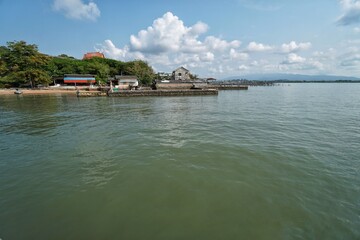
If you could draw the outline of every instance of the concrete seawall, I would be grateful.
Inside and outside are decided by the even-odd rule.
[[[113,97],[135,97],[154,96],[191,96],[212,95],[218,95],[218,91],[215,89],[207,89],[205,90],[128,90],[116,92],[110,92],[109,91],[108,96]]]
[[[210,86],[219,90],[248,90],[248,85],[212,85]]]
[[[77,91],[76,93],[78,97],[94,97],[107,96],[107,93],[106,92],[96,91]]]

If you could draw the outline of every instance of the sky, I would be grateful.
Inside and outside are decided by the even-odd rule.
[[[201,77],[210,77],[221,78],[254,74],[286,73],[314,75],[322,74],[360,77],[360,0],[190,0],[135,0],[129,1],[115,0],[0,0],[0,46],[10,41],[25,41],[30,44],[36,44],[41,52],[54,56],[65,54],[81,59],[86,52],[101,51],[109,58],[125,61],[138,59],[147,61],[157,72],[171,72],[178,67],[182,66]]]

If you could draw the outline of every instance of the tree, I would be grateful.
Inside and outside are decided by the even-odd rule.
[[[190,78],[191,80],[195,80],[198,79],[198,75],[194,74],[191,74],[190,72]]]
[[[75,58],[66,54],[61,54],[57,57],[62,58],[75,59]]]
[[[52,57],[49,62],[47,66],[47,70],[49,74],[51,77],[62,76],[66,74],[85,74],[86,72],[85,68],[86,64],[85,64],[80,60],[70,58],[58,57]]]
[[[136,75],[141,84],[148,85],[150,85],[155,78],[156,75],[155,74],[151,66],[149,66],[147,62],[140,60],[136,60],[127,63],[125,69],[125,73],[131,75]]]
[[[95,75],[96,75],[96,80],[99,84],[104,83],[106,83],[109,76],[110,69],[108,65],[95,61],[91,61],[93,62],[88,62],[86,66],[87,73],[89,73]]]
[[[0,62],[1,70],[1,74],[5,75],[8,82],[10,82],[12,85],[29,84],[33,87],[38,84],[47,84],[52,80],[46,70],[47,65],[50,59],[50,57],[39,52],[37,46],[33,44],[28,44],[24,41],[15,42],[8,42],[6,47],[1,49],[1,64]],[[4,65],[6,69],[4,70]]]
[[[39,52],[36,44],[28,44],[24,41],[15,41],[13,42],[8,42],[6,46],[0,46],[0,86],[19,86],[24,84],[28,84],[32,86],[39,84],[49,84],[54,78],[63,76],[66,74],[91,74],[96,75],[97,83],[102,83],[107,82],[109,76],[122,75],[136,75],[142,85],[150,85],[155,78],[155,74],[151,66],[146,62],[141,60],[137,60],[129,62],[124,62],[111,59],[97,58],[93,58],[85,60],[79,60],[65,54],[54,57],[48,56]]]

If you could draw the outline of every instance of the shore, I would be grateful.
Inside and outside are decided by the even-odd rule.
[[[74,90],[53,89],[52,89],[18,89],[22,91],[22,95],[33,95],[50,94],[67,94],[76,95],[76,91]],[[0,95],[15,95],[14,93],[15,89],[0,89]]]

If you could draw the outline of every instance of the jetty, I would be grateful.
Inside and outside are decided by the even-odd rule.
[[[98,97],[105,96],[106,98],[107,94],[106,92],[98,91],[77,91],[76,93],[77,97]]]
[[[219,90],[248,90],[248,85],[244,85],[230,84],[216,84],[218,85],[216,85],[214,84],[210,86],[213,87]]]
[[[132,90],[110,91],[106,92],[102,91],[77,91],[77,96],[80,97],[138,97],[159,96],[201,96],[214,95],[218,95],[218,90],[216,89],[201,89],[203,90],[195,89],[178,89],[174,90]]]
[[[218,91],[216,89],[196,90],[189,89],[185,90],[181,90],[177,89],[178,90],[126,90],[114,92],[108,92],[107,96],[112,97],[135,97],[156,96],[192,96],[211,95],[218,95]]]

